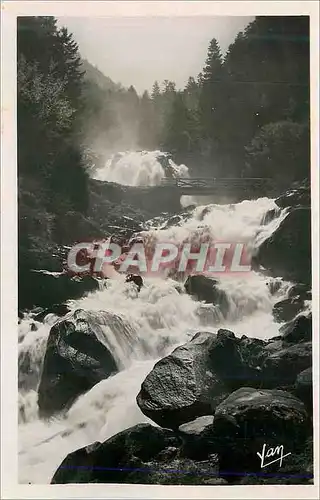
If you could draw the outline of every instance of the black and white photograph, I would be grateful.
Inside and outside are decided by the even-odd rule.
[[[17,4],[10,61],[2,57],[4,155],[1,162],[1,175],[12,182],[2,186],[3,241],[1,255],[5,296],[2,306],[2,385],[11,401],[1,409],[5,425],[10,421],[18,436],[3,431],[4,445],[10,448],[17,471],[17,484],[33,499],[32,487],[47,487],[44,498],[67,498],[69,485],[80,485],[77,498],[95,498],[95,487],[103,486],[104,498],[174,498],[171,487],[188,487],[194,498],[250,498],[241,487],[262,486],[255,492],[261,499],[270,486],[282,486],[268,498],[318,498],[318,440],[319,326],[318,243],[319,206],[317,150],[319,65],[311,56],[318,48],[316,2],[305,2],[306,10],[299,13],[292,2],[245,2],[249,12],[237,2],[223,2],[224,8],[213,9],[215,2],[199,2],[197,15],[188,15],[193,2],[71,2],[50,3],[3,2],[3,26],[13,4]],[[282,4],[278,14],[258,5]],[[134,497],[121,488],[127,485],[138,488]],[[14,209],[10,216],[6,200],[12,195]],[[8,344],[14,344],[13,357],[6,356]],[[155,495],[144,486],[163,487]],[[120,489],[117,497],[108,489],[116,484]],[[168,14],[160,4],[171,4]],[[13,105],[5,100],[11,91]],[[120,12],[120,4],[132,5]]]

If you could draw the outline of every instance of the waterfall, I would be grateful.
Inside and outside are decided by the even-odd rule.
[[[228,313],[223,315],[212,306],[192,299],[176,281],[159,277],[147,276],[139,295],[132,283],[126,283],[124,277],[117,280],[107,280],[105,286],[81,299],[69,301],[70,310],[107,311],[110,319],[105,326],[100,340],[111,350],[120,367],[120,372],[99,383],[75,402],[64,417],[56,416],[49,421],[40,421],[37,415],[37,401],[36,392],[50,327],[58,318],[52,315],[46,318],[46,323],[35,323],[30,314],[25,316],[19,326],[19,405],[20,413],[19,436],[19,468],[20,482],[48,483],[57,466],[69,452],[98,440],[103,440],[119,431],[138,423],[150,421],[141,412],[135,401],[142,382],[157,360],[171,352],[175,347],[185,342],[202,329],[215,331],[221,326],[229,328],[237,334],[266,339],[278,334],[279,324],[275,323],[272,314],[273,304],[286,296],[289,284],[281,281],[276,294],[271,294],[267,282],[272,279],[253,271],[243,276],[222,275],[219,285],[228,298]],[[191,211],[165,224],[163,219],[151,221],[143,236],[151,241],[171,241],[177,243],[185,241],[201,241],[205,238],[210,241],[243,242],[254,252],[258,245],[273,232],[287,212],[278,210],[273,200],[265,198],[255,200],[248,200],[235,204],[198,206]],[[96,176],[121,183],[135,185],[147,183],[154,186],[164,175],[164,169],[157,159],[157,152],[123,154],[110,160]],[[265,217],[272,210],[273,217]],[[188,171],[181,167],[181,174]]]
[[[134,151],[132,152],[124,152],[115,154],[106,162],[105,166],[96,171],[95,176],[97,180],[113,182],[124,185],[135,186],[152,186],[159,185],[162,179],[168,176],[175,177],[188,177],[188,168],[184,165],[176,165],[169,156],[168,154],[160,151],[146,151],[138,152]]]

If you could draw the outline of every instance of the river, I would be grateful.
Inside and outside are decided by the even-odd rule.
[[[151,422],[140,411],[135,401],[142,382],[157,360],[170,352],[201,330],[214,331],[223,326],[231,329],[236,334],[266,339],[277,335],[280,324],[275,323],[272,314],[273,304],[286,296],[289,284],[279,280],[278,292],[272,295],[270,291],[271,278],[252,272],[242,276],[224,275],[220,287],[227,292],[229,311],[225,318],[214,306],[209,306],[192,299],[174,280],[157,277],[147,277],[139,295],[124,279],[110,280],[99,290],[79,300],[69,302],[72,309],[102,310],[117,314],[122,320],[105,328],[105,342],[114,355],[119,367],[119,373],[99,383],[75,402],[65,417],[55,417],[49,422],[38,419],[36,384],[39,379],[50,327],[58,319],[53,315],[46,316],[45,323],[37,323],[37,331],[30,327],[34,321],[27,313],[19,325],[19,355],[28,357],[30,364],[29,380],[21,384],[19,395],[20,420],[19,425],[19,482],[40,484],[49,483],[56,468],[69,452],[98,440],[104,440],[117,432],[140,422]],[[152,238],[174,241],[180,243],[189,237],[197,238],[205,232],[211,241],[245,242],[252,251],[267,237],[272,233],[285,215],[284,211],[276,210],[274,218],[270,221],[264,217],[271,210],[276,208],[274,200],[266,198],[245,201],[235,204],[216,205],[211,201],[198,199],[181,200],[184,205],[192,203],[196,205],[189,214],[167,228],[165,216],[149,223],[147,233]],[[143,153],[135,152],[121,155],[108,162],[105,168],[96,173],[96,178],[132,185],[156,185],[164,175],[164,169],[158,161],[156,152]],[[174,165],[177,175],[188,175],[187,167]]]

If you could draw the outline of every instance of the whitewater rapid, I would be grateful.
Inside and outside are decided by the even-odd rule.
[[[57,319],[54,315],[47,316],[44,324],[35,322],[29,313],[19,324],[19,363],[27,363],[29,369],[21,376],[19,395],[19,482],[40,484],[49,483],[56,468],[69,452],[96,441],[101,441],[124,429],[141,422],[151,422],[141,412],[135,401],[142,382],[157,360],[171,352],[175,347],[184,343],[200,330],[215,331],[221,327],[230,328],[235,334],[267,339],[277,335],[281,325],[273,320],[272,310],[274,303],[286,297],[290,284],[251,271],[243,276],[221,275],[220,288],[226,292],[230,311],[225,317],[216,306],[198,302],[185,293],[183,284],[170,279],[147,277],[139,294],[132,283],[125,283],[124,277],[114,280],[107,280],[99,290],[81,299],[69,302],[70,308],[109,312],[117,318],[104,330],[105,342],[114,355],[120,369],[119,373],[99,383],[75,402],[64,418],[57,416],[47,422],[39,420],[37,412],[37,396],[36,391],[50,328]],[[244,242],[254,251],[261,242],[271,234],[287,213],[276,208],[274,200],[263,198],[230,205],[213,205],[199,206],[186,214],[168,222],[161,219],[151,221],[144,237],[181,243],[187,239],[201,239],[204,235],[212,241]],[[279,281],[278,291],[272,295],[269,287],[271,281]],[[273,210],[273,220],[264,217]],[[37,331],[31,327],[32,323],[36,324]]]

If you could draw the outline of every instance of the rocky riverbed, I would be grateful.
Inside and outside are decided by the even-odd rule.
[[[312,367],[312,336],[310,234],[310,200],[305,189],[301,194],[296,191],[283,194],[276,202],[280,208],[286,207],[286,214],[276,228],[257,248],[255,254],[255,272],[269,277],[266,284],[273,299],[272,313],[278,334],[267,339],[260,333],[247,335],[221,325],[221,317],[228,318],[232,305],[228,293],[219,280],[199,275],[189,277],[177,292],[197,302],[202,307],[213,307],[220,312],[209,321],[210,329],[204,326],[205,322],[195,323],[194,333],[186,337],[186,341],[158,352],[168,352],[156,361],[144,378],[135,396],[137,409],[145,418],[142,422],[126,428],[104,440],[95,441],[67,454],[50,479],[52,483],[98,483],[189,484],[219,485],[236,484],[307,484],[313,482]],[[106,338],[106,328],[116,332],[126,332],[120,339],[129,357],[138,341],[132,324],[123,315],[102,310],[74,309],[57,303],[55,307],[39,308],[31,313],[35,329],[53,313],[57,316],[48,336],[41,368],[37,376],[30,376],[31,362],[24,350],[19,356],[20,381],[25,390],[28,385],[37,391],[39,416],[46,421],[66,415],[76,400],[107,379],[111,380],[122,368],[115,353],[114,343]],[[261,453],[269,449],[269,458],[280,445],[288,455],[280,466],[277,462],[262,470]],[[282,277],[290,282],[284,298],[276,299]],[[274,220],[274,214],[266,214],[265,219]]]

